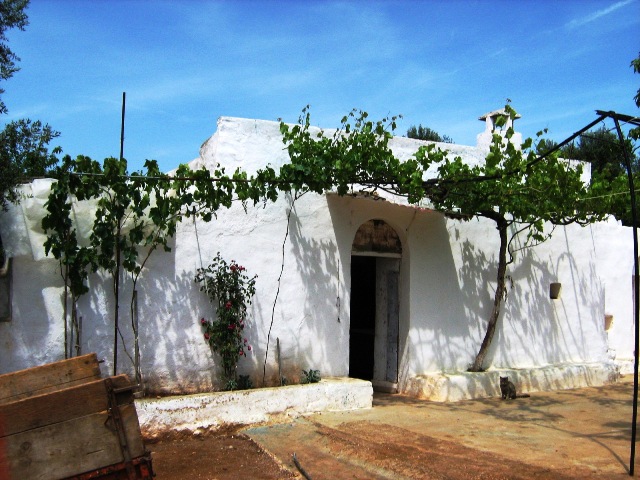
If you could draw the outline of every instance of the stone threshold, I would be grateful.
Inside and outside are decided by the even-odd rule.
[[[343,377],[324,378],[318,383],[254,389],[228,392],[216,392],[166,397],[155,399],[136,399],[135,404],[142,433],[147,440],[174,434],[185,435],[196,435],[233,427],[282,421],[301,416],[326,411],[345,411],[372,408],[373,391],[371,382]]]

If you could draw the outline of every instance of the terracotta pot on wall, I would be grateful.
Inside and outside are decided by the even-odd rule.
[[[560,298],[561,288],[562,284],[558,282],[554,282],[550,284],[550,298],[553,299],[558,299]]]

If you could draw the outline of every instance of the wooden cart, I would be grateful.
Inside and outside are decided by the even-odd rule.
[[[0,480],[117,479],[151,479],[153,475],[150,455],[144,448],[133,397],[133,386],[125,374],[101,379],[98,361],[95,353],[7,374],[0,375]]]

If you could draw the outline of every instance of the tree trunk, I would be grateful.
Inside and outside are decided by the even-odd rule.
[[[134,335],[134,359],[135,381],[138,388],[142,387],[139,340],[139,327],[138,306],[136,284],[137,278],[133,280],[133,288],[130,312],[131,311],[132,330]]]
[[[500,245],[498,266],[497,279],[497,285],[494,297],[494,303],[492,312],[487,326],[487,330],[484,339],[472,365],[468,371],[475,372],[484,371],[483,364],[497,327],[501,306],[506,294],[506,275],[508,238],[507,233],[508,223],[504,217],[494,212],[490,215],[483,215],[496,221],[500,237]]]
[[[80,356],[81,352],[81,330],[80,321],[78,318],[78,314],[77,305],[78,297],[72,294],[71,303],[72,307],[71,320],[72,331],[73,345],[74,352],[69,356]]]

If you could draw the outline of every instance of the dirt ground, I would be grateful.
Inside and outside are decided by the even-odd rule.
[[[186,479],[271,479],[304,478],[294,463],[293,453],[309,478],[317,479],[558,479],[629,479],[629,464],[633,386],[628,378],[615,385],[566,391],[535,393],[529,398],[504,401],[498,398],[443,404],[418,400],[398,395],[374,394],[374,408],[362,411],[317,414],[283,424],[257,426],[196,438],[167,440],[147,445],[153,456],[153,466],[159,480]]]
[[[147,445],[147,449],[151,451],[154,471],[158,480],[172,480],[252,479],[276,479],[297,478],[295,474],[282,467],[279,463],[245,434],[226,432],[221,434],[209,435],[195,438],[175,439]]]

